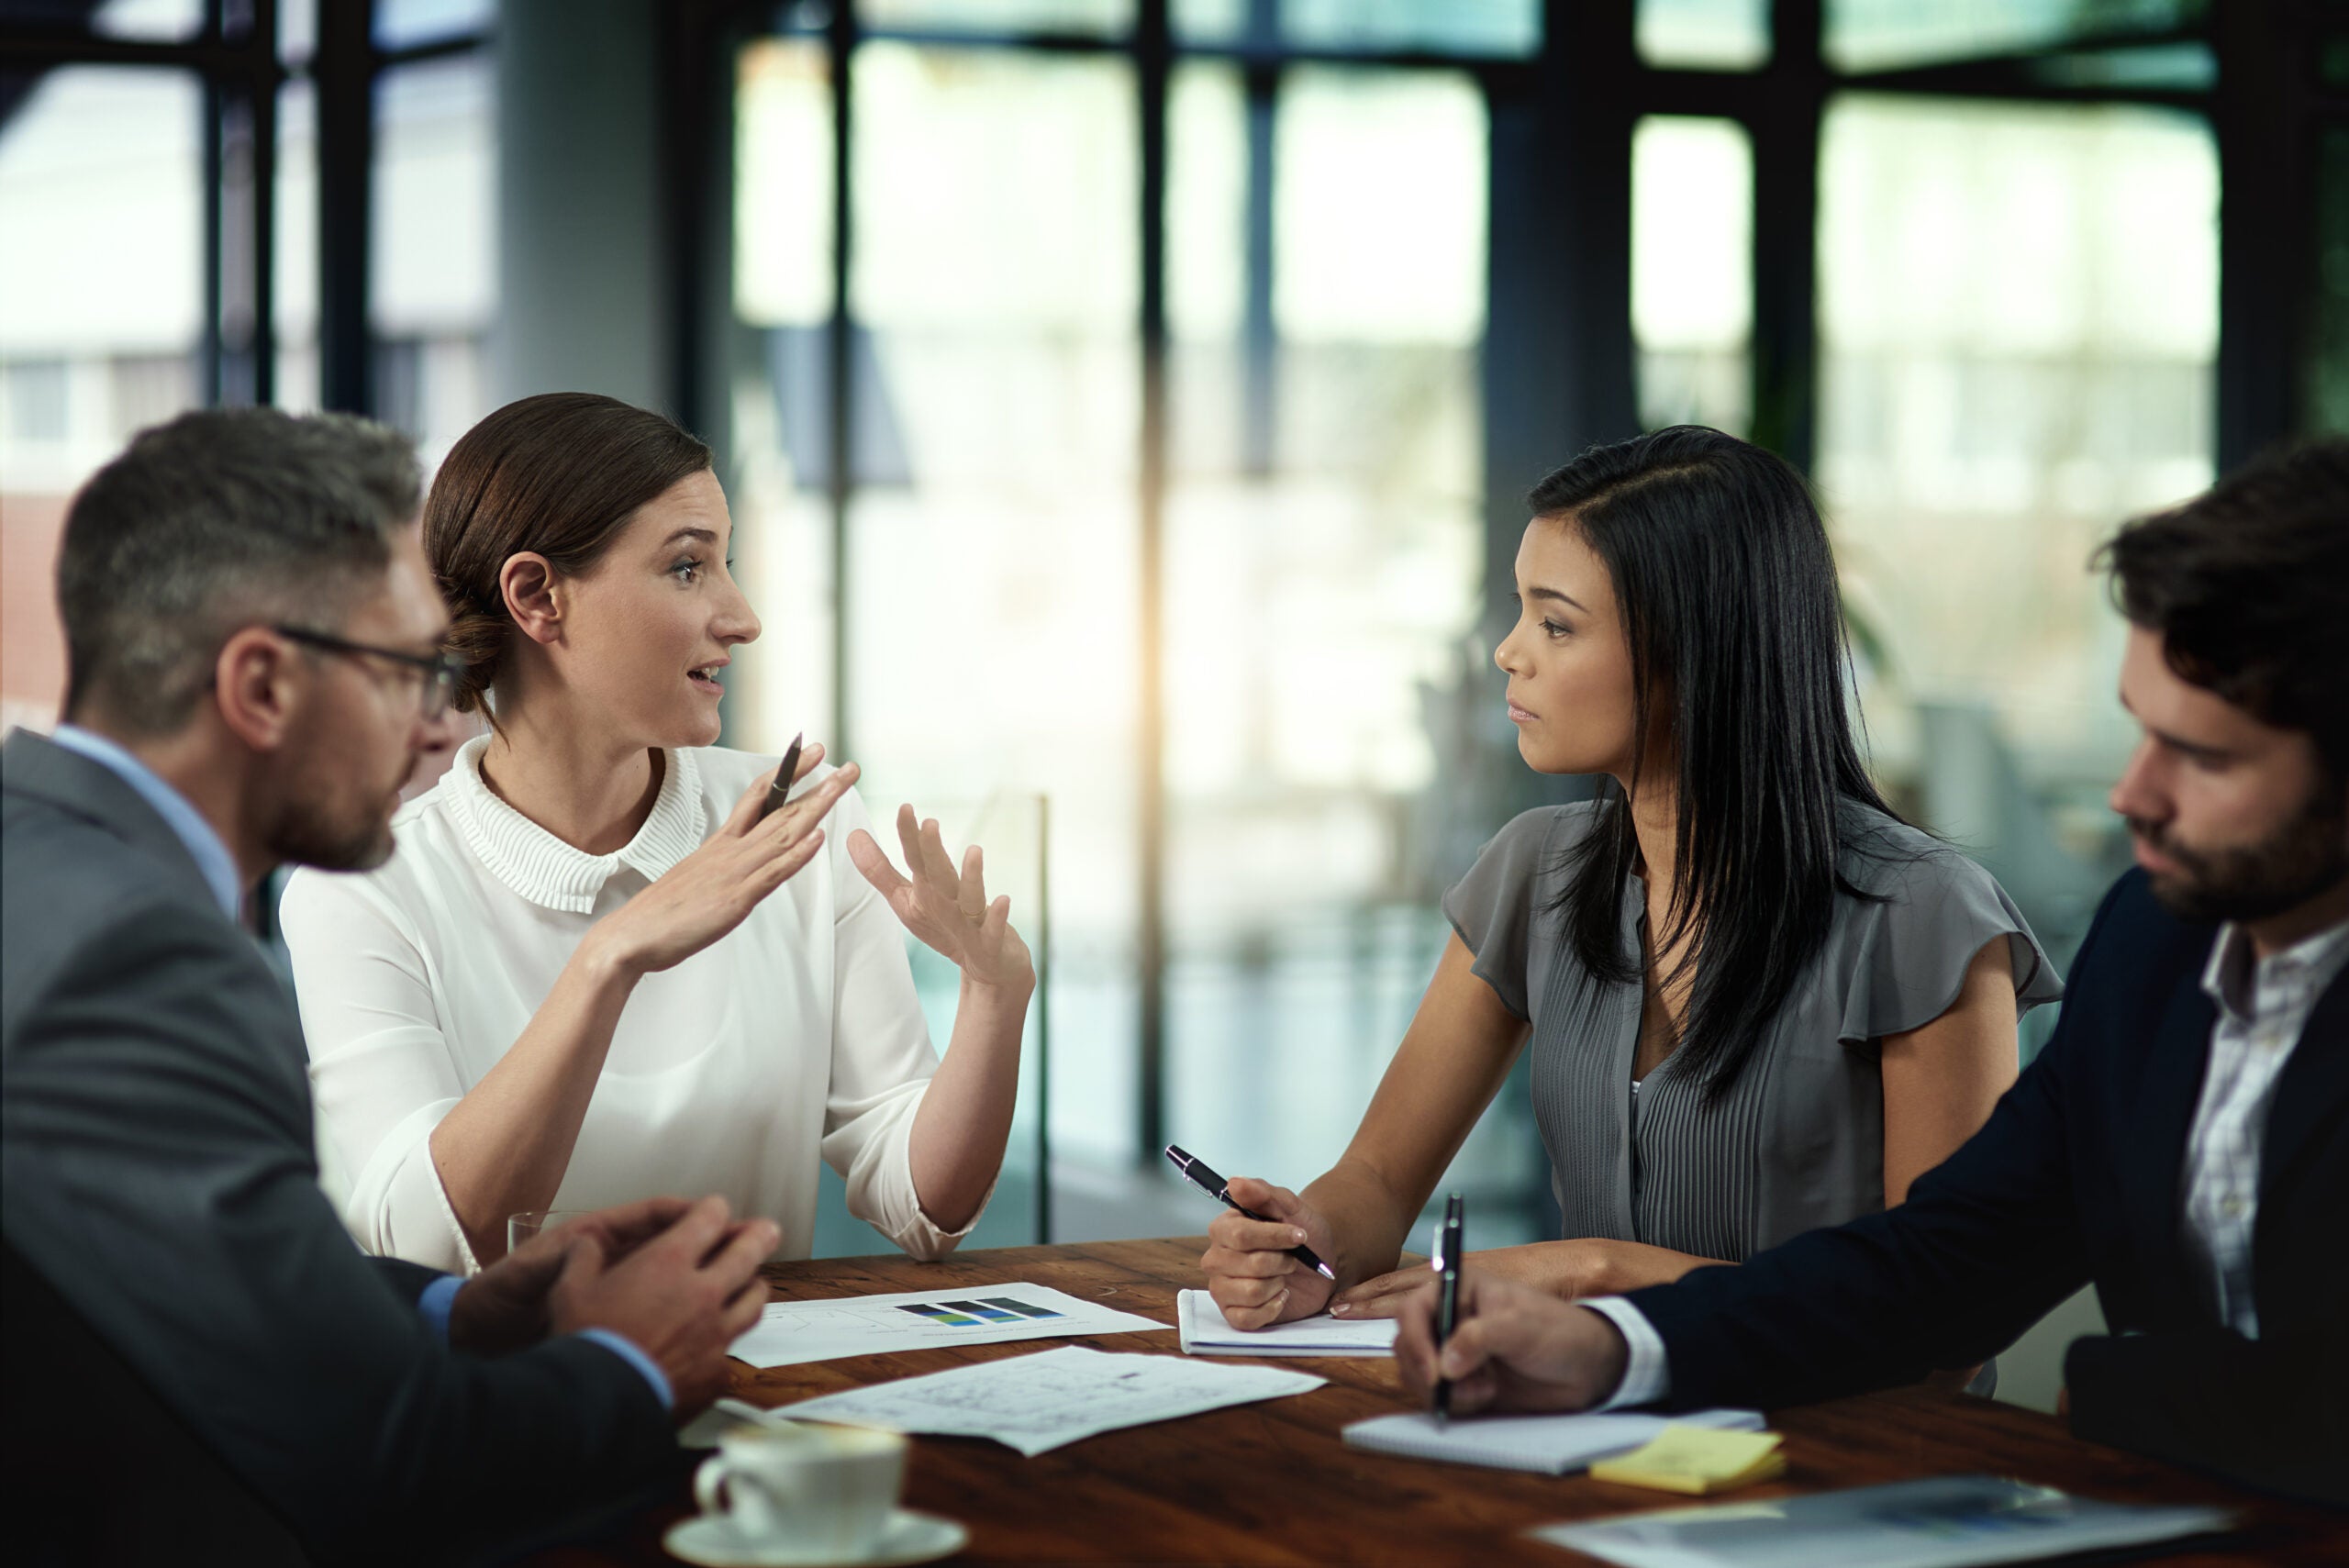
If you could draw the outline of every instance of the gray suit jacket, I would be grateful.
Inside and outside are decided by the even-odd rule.
[[[570,1337],[494,1361],[449,1351],[414,1307],[432,1271],[361,1255],[317,1185],[305,1048],[291,999],[242,930],[223,918],[184,845],[132,789],[102,766],[22,731],[0,747],[0,1229],[13,1249],[319,1559],[460,1562],[551,1537],[600,1506],[674,1475],[680,1456],[661,1405],[640,1373],[601,1345]]]

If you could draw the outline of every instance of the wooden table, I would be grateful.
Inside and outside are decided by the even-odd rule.
[[[1605,1517],[1693,1501],[1575,1475],[1558,1478],[1374,1455],[1344,1446],[1337,1433],[1346,1423],[1403,1407],[1390,1360],[1319,1359],[1263,1362],[1321,1374],[1330,1385],[1310,1393],[1106,1434],[1030,1459],[980,1439],[916,1438],[909,1461],[906,1506],[963,1520],[972,1532],[963,1563],[1526,1564],[1552,1568],[1594,1561],[1523,1535],[1536,1524]],[[2158,1462],[2073,1440],[2056,1418],[1959,1395],[1913,1388],[1791,1409],[1772,1416],[1790,1464],[1785,1479],[1737,1494],[1756,1498],[1947,1473],[1996,1472],[2115,1501],[2223,1503],[2242,1510],[2245,1529],[2232,1538],[2163,1556],[2165,1565],[2349,1563],[2349,1516],[2262,1497]],[[1030,1282],[1172,1324],[1174,1291],[1196,1284],[1204,1237],[978,1251],[927,1265],[896,1255],[778,1265],[768,1271],[778,1298],[801,1299]],[[1054,1340],[931,1350],[758,1371],[737,1362],[733,1392],[762,1407],[1069,1342]],[[618,1538],[537,1558],[549,1568],[669,1563],[660,1535],[691,1507],[682,1485],[673,1504],[640,1518]],[[1178,1352],[1173,1328],[1163,1332],[1094,1336],[1073,1341],[1113,1351]]]

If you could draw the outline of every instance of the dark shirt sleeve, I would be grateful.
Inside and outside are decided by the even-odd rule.
[[[1633,1293],[1630,1297],[1666,1342],[1674,1406],[1777,1406],[1806,1403],[1916,1380],[1935,1368],[1965,1365],[1996,1354],[2088,1277],[2061,1163],[2062,1084],[2044,1052],[1999,1103],[1987,1126],[1946,1162],[1918,1179],[1902,1207],[1801,1236],[1731,1268],[1697,1270],[1675,1284]]]
[[[1531,1018],[1526,984],[1539,885],[1562,851],[1553,847],[1562,812],[1549,806],[1520,814],[1487,843],[1466,875],[1446,894],[1441,905],[1445,916],[1475,960],[1471,972],[1488,984],[1506,1008],[1520,1019]]]
[[[1902,1207],[1805,1234],[1734,1267],[1698,1270],[1675,1284],[1632,1293],[1629,1298],[1657,1329],[1667,1347],[1671,1404],[1676,1407],[1798,1405],[1917,1380],[1936,1368],[1965,1365],[1994,1355],[2088,1278],[2069,1171],[2066,1118],[2078,1049],[2068,1017],[1979,1131],[1942,1165],[1918,1178]],[[2077,967],[2092,963],[2102,917],[2083,943]]]
[[[401,1259],[383,1257],[369,1259],[370,1262],[384,1285],[400,1298],[413,1305],[420,1299],[424,1291],[435,1281],[448,1276],[443,1272]]]
[[[564,1523],[674,1473],[678,1453],[665,1412],[644,1379],[610,1350],[574,1336],[492,1361],[448,1350],[414,1306],[429,1271],[387,1270],[359,1253],[317,1185],[298,1043],[284,993],[233,928],[166,906],[128,910],[72,953],[15,1021],[9,1036],[0,1195],[7,1238],[221,1458],[290,1522],[316,1557],[336,1561],[462,1561],[561,1531]]]

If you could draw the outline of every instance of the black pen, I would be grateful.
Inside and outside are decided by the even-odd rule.
[[[1239,1204],[1231,1197],[1225,1179],[1196,1158],[1171,1143],[1164,1150],[1165,1155],[1189,1182],[1247,1218],[1266,1222],[1278,1223]],[[1334,1283],[1335,1272],[1309,1248],[1300,1244],[1286,1250],[1289,1255]]]
[[[760,820],[763,819],[785,803],[803,747],[804,732],[796,736],[784,756],[760,812]]]
[[[1458,1193],[1450,1195],[1432,1264],[1439,1275],[1439,1294],[1436,1335],[1439,1355],[1456,1329],[1464,1210],[1464,1200]],[[1438,1426],[1448,1425],[1451,1381],[1439,1376],[1432,1390]]]

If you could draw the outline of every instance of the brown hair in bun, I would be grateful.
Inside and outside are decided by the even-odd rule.
[[[460,712],[487,711],[484,696],[497,679],[514,624],[504,602],[498,576],[515,553],[536,552],[564,574],[583,573],[605,553],[633,512],[683,480],[711,468],[711,449],[662,416],[593,393],[554,393],[519,399],[483,418],[452,447],[432,484],[423,513],[423,548],[453,617],[445,645],[467,665],[453,699]]]

